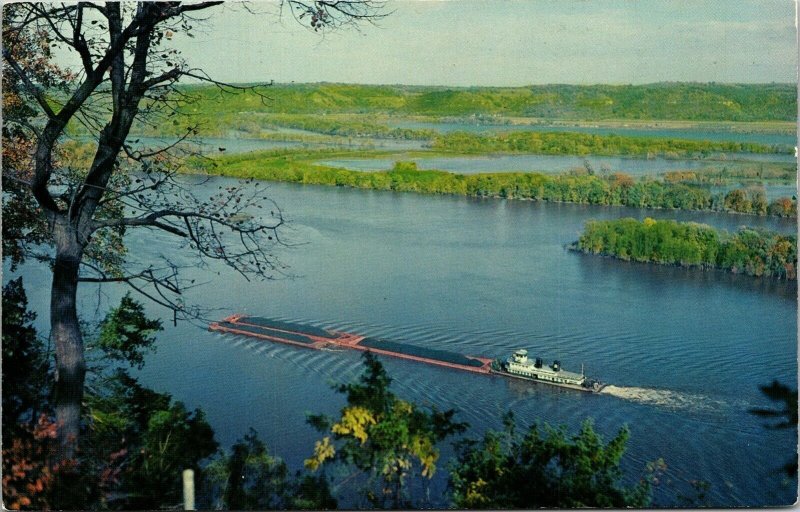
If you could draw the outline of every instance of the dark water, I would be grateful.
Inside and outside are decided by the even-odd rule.
[[[593,134],[669,138],[713,141],[750,142],[766,144],[783,144],[791,146],[797,145],[795,134],[789,133],[758,131],[747,132],[721,129],[711,129],[705,126],[694,128],[677,128],[655,127],[625,126],[606,127],[598,126],[570,126],[562,124],[496,125],[462,122],[452,122],[390,121],[389,126],[410,129],[429,129],[444,133],[459,131],[478,133],[488,133],[508,131],[572,132],[592,133]]]
[[[790,504],[796,497],[794,485],[785,483],[778,469],[794,453],[797,440],[793,432],[766,429],[747,409],[772,405],[757,390],[774,379],[797,387],[797,305],[795,285],[771,280],[628,263],[567,252],[562,246],[576,239],[585,220],[629,216],[695,220],[730,230],[745,222],[796,233],[794,221],[741,216],[445,197],[278,184],[270,191],[292,221],[285,238],[302,244],[279,253],[298,278],[247,283],[220,267],[193,270],[190,277],[209,283],[190,292],[185,299],[223,308],[216,317],[238,311],[470,354],[501,357],[522,346],[547,359],[559,358],[566,369],[577,369],[585,362],[587,374],[612,384],[607,393],[592,395],[385,358],[396,394],[419,403],[459,409],[458,419],[470,422],[473,435],[501,425],[500,415],[511,408],[521,424],[539,421],[576,427],[586,418],[593,418],[597,429],[608,438],[626,423],[632,431],[624,466],[629,483],[638,480],[647,462],[663,457],[669,468],[655,492],[658,504],[669,505],[693,478],[711,481],[711,503],[726,506]],[[329,383],[348,381],[360,372],[359,354],[318,352],[213,333],[185,323],[174,327],[168,324],[140,376],[146,384],[205,410],[223,446],[228,446],[253,426],[273,450],[298,469],[320,435],[304,424],[305,412],[337,413],[344,401],[329,389]],[[141,261],[153,260],[163,253],[175,257],[170,240],[161,234],[141,232],[128,243]],[[46,269],[27,265],[24,272],[32,304],[47,304],[49,278]],[[107,299],[119,297],[123,289],[82,287],[83,313],[90,318]],[[217,179],[203,185],[210,193],[227,180]],[[442,490],[446,473],[440,470],[433,487]]]

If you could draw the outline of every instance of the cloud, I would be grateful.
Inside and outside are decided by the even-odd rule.
[[[215,26],[205,37],[180,42],[187,56],[222,79],[241,81],[273,79],[280,81],[322,81],[459,85],[517,85],[548,82],[636,83],[666,80],[720,81],[794,81],[796,54],[792,2],[782,1],[615,0],[567,2],[548,0],[505,1],[469,0],[396,0],[389,5],[394,12],[375,26],[365,25],[361,31],[345,30],[323,36],[297,26],[292,17],[250,16],[240,10],[226,8],[213,22]]]

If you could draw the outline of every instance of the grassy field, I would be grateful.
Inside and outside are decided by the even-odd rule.
[[[431,134],[424,131],[393,129],[386,126],[387,116],[435,121],[440,119],[467,118],[487,123],[526,124],[544,122],[601,124],[605,126],[682,127],[706,126],[735,131],[760,131],[788,133],[797,116],[796,87],[790,84],[729,84],[663,83],[644,85],[541,85],[511,88],[477,87],[472,88],[395,86],[320,83],[316,84],[278,84],[239,94],[222,94],[216,86],[182,85],[182,92],[191,99],[177,109],[183,115],[152,126],[140,124],[134,127],[134,134],[152,136],[182,135],[188,126],[199,126],[200,136],[228,136],[232,134],[254,134],[278,127],[291,127],[334,135],[365,135],[398,138],[428,138]],[[82,127],[71,126],[72,134],[81,134]]]
[[[491,116],[589,120],[629,119],[633,120],[734,121],[794,121],[796,117],[796,87],[791,84],[738,84],[662,83],[643,85],[541,85],[511,88],[481,87],[466,88],[362,85],[321,83],[317,84],[278,84],[262,89],[269,99],[265,102],[255,94],[222,95],[213,87],[186,87],[200,102],[190,111],[212,115],[221,113],[264,112],[291,114],[379,114],[439,116]]]

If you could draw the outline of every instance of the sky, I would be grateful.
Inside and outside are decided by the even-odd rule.
[[[794,0],[388,0],[385,10],[391,13],[376,23],[320,34],[300,26],[286,11],[279,17],[276,1],[252,3],[262,14],[252,15],[233,2],[217,10],[193,38],[178,37],[172,41],[192,64],[206,70],[212,77],[229,82],[316,82],[472,86],[516,86],[551,83],[592,84],[596,83],[633,84],[665,81],[736,82],[797,82],[797,51]]]

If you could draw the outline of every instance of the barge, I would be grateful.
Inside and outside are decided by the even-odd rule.
[[[579,374],[563,370],[557,360],[550,366],[543,365],[540,358],[529,362],[526,349],[517,350],[506,362],[480,356],[466,355],[435,349],[404,344],[384,339],[328,330],[306,325],[238,314],[230,316],[219,322],[209,324],[209,330],[246,336],[267,341],[281,343],[299,347],[319,350],[338,351],[347,349],[363,351],[475,373],[499,375],[584,391],[597,392],[604,386],[598,382],[587,379],[583,373]]]

